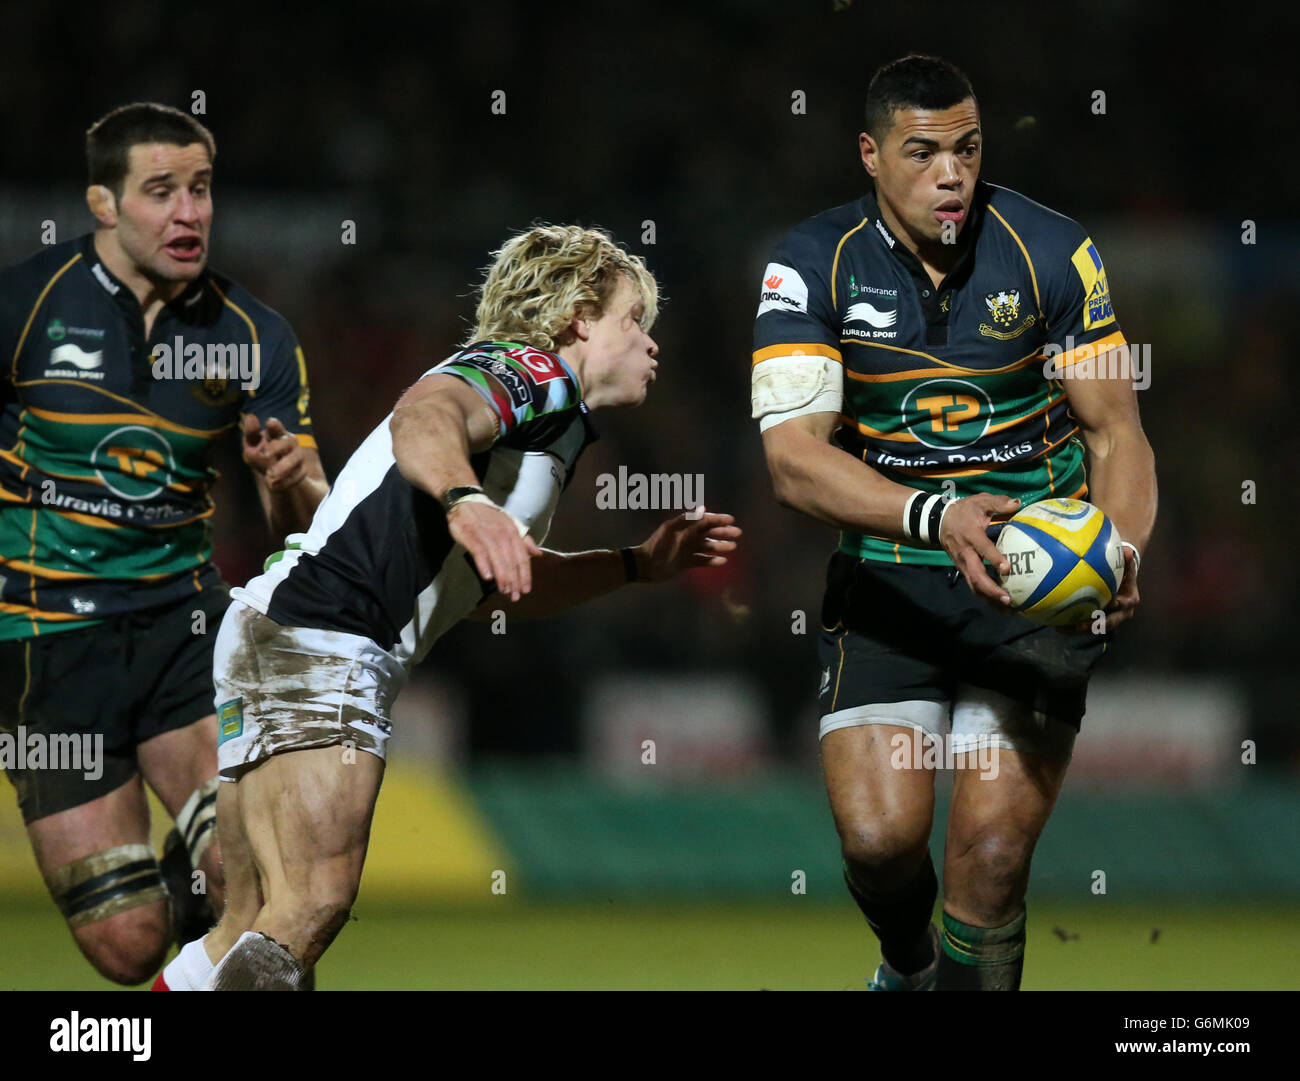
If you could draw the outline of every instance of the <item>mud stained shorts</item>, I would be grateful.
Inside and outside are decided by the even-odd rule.
[[[391,729],[391,708],[407,677],[402,663],[369,638],[338,631],[284,626],[236,600],[231,605],[216,640],[213,678],[218,729],[218,763],[221,780],[233,781],[274,754],[347,743],[384,760]]]
[[[821,682],[819,689],[820,737],[841,728],[880,723],[909,727],[933,737],[948,737],[958,748],[983,742],[1017,751],[1042,753],[1068,760],[1085,711],[1087,680],[1107,646],[1103,636],[1072,634],[1037,625],[1012,612],[999,612],[975,596],[953,567],[882,563],[836,553],[830,561],[818,648]]]

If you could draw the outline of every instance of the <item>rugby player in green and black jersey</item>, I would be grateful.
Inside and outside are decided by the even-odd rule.
[[[989,535],[1015,509],[1052,496],[1086,498],[1104,509],[1126,542],[1124,581],[1107,615],[1108,631],[1130,617],[1138,603],[1137,570],[1157,509],[1154,458],[1139,422],[1134,385],[1111,360],[1124,345],[1097,249],[1078,224],[1016,193],[979,180],[983,136],[977,102],[967,78],[943,59],[911,55],[882,67],[870,84],[859,154],[875,188],[856,201],[805,220],[779,243],[765,272],[755,328],[753,402],[777,499],[841,531],[830,563],[819,647],[821,756],[848,888],[881,943],[882,962],[869,986],[881,990],[1017,989],[1024,961],[1026,888],[1032,852],[1061,786],[1084,711],[1087,679],[1106,646],[1104,637],[1040,627],[1007,610],[1010,599],[988,568],[1010,569]],[[929,853],[934,803],[934,761],[956,763],[944,858],[942,935],[931,922],[938,884]]]
[[[87,132],[88,204],[97,222],[93,233],[49,248],[0,274],[0,743],[40,871],[83,953],[103,976],[125,985],[145,981],[159,968],[174,929],[183,938],[201,934],[221,906],[224,882],[215,838],[216,728],[212,705],[212,646],[229,597],[212,558],[209,446],[232,432],[239,434],[275,538],[306,527],[327,488],[311,433],[304,359],[287,322],[233,282],[207,269],[214,142],[207,129],[183,112],[151,103],[111,111]],[[161,868],[149,845],[149,822],[142,776],[176,822]],[[58,747],[61,737],[95,749],[95,762],[75,768],[36,749]]]

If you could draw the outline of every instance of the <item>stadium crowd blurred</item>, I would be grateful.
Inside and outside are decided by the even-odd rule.
[[[1152,344],[1152,382],[1138,397],[1161,477],[1161,517],[1142,571],[1143,609],[1108,662],[1110,671],[1227,673],[1250,694],[1252,734],[1275,736],[1300,766],[1288,695],[1292,612],[1298,593],[1286,468],[1300,459],[1300,436],[1283,406],[1299,391],[1293,346],[1277,317],[1300,301],[1295,224],[1256,168],[1224,162],[1205,173],[1204,139],[1230,128],[1243,146],[1260,130],[1249,106],[1281,93],[1282,68],[1248,52],[1214,54],[1215,88],[1187,85],[1201,46],[1167,47],[1161,27],[1173,4],[1036,7],[1032,20],[977,18],[968,4],[935,3],[930,31],[907,12],[740,3],[671,4],[621,17],[579,6],[561,18],[550,5],[438,5],[395,21],[323,5],[307,19],[288,9],[259,9],[251,25],[230,12],[174,11],[128,0],[74,25],[39,5],[12,8],[2,40],[0,196],[82,186],[81,132],[121,101],[149,98],[185,107],[201,89],[218,150],[213,262],[289,318],[308,357],[316,435],[331,476],[411,381],[463,340],[474,305],[470,288],[491,247],[535,219],[603,225],[648,261],[663,287],[660,377],[643,409],[595,416],[600,431],[562,505],[550,544],[567,549],[633,543],[649,533],[660,513],[596,509],[596,477],[609,471],[702,473],[707,506],[734,513],[746,532],[741,556],[727,570],[659,590],[633,589],[543,626],[458,628],[436,652],[432,668],[464,684],[473,716],[473,752],[571,752],[578,740],[578,702],[595,673],[617,669],[744,672],[763,684],[775,750],[804,744],[817,670],[813,644],[830,531],[774,504],[748,400],[749,343],[759,277],[771,243],[805,216],[857,196],[864,181],[854,142],[865,83],[874,66],[910,48],[942,52],[967,70],[980,96],[987,138],[983,175],[1081,220],[1106,258],[1116,310],[1129,341]],[[246,581],[269,549],[252,488],[233,453],[219,464],[217,558],[230,582]],[[1069,40],[1083,18],[1105,20],[1108,48],[1090,50],[1088,71],[1058,67],[1041,43]],[[10,263],[35,248],[38,225],[4,214],[0,253]],[[339,221],[357,222],[357,244],[339,243]],[[1241,243],[1242,220],[1257,221],[1258,243]],[[1170,258],[1172,248],[1200,253],[1195,266]],[[505,115],[491,113],[493,90],[506,90]],[[792,634],[795,609],[806,611],[808,634]],[[266,227],[235,235],[240,213]],[[823,63],[828,34],[846,53]],[[806,92],[806,112],[791,111],[793,90]]]

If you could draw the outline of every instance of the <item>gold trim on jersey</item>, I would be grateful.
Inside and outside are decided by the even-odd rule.
[[[47,612],[35,607],[9,602],[0,602],[0,612],[25,615],[35,623],[37,616],[46,621],[76,621],[87,618],[69,613]]]
[[[79,512],[62,510],[58,508],[49,507],[56,514],[70,521],[96,528],[119,530],[125,527],[109,520],[88,515]]]
[[[1028,413],[990,425],[983,434],[984,436],[1007,429],[1030,420],[1040,414],[1046,414],[1054,406],[1067,399],[1067,395],[1062,393]],[[839,420],[848,426],[856,426],[860,433],[880,439],[892,441],[921,443],[919,439],[910,433],[884,433],[869,426],[859,420],[840,413]],[[958,446],[952,450],[960,450]]]
[[[843,364],[841,352],[832,346],[816,343],[789,343],[770,346],[752,352],[752,366],[769,359],[780,357],[810,355],[823,356]]]
[[[295,354],[297,359],[300,381],[300,390],[296,404],[299,415],[299,422],[302,427],[311,426],[311,420],[308,414],[309,388],[305,359],[301,346],[295,346]]]
[[[253,351],[253,355],[257,360],[257,371],[252,381],[254,385],[260,385],[260,343],[256,328],[252,320],[240,307],[230,300],[215,282],[209,279],[211,285],[223,302],[244,320],[250,331],[253,346],[258,347]],[[248,393],[250,398],[255,396],[255,391],[249,388]]]
[[[1127,344],[1122,331],[1116,330],[1110,334],[1093,342],[1077,346],[1068,353],[1064,353],[1054,359],[1053,364],[1054,368],[1065,368],[1089,358],[1095,359],[1112,350]]]
[[[1002,374],[1028,366],[1035,360],[1044,359],[1038,350],[1011,363],[998,368],[974,369],[951,363],[926,352],[890,345],[885,343],[846,338],[841,340],[841,344],[855,344],[894,351],[927,359],[945,370],[973,376]],[[845,373],[849,378],[866,382],[881,382],[936,375],[932,370],[914,369],[902,372],[871,375],[853,372],[846,366]]]
[[[209,441],[236,426],[235,421],[218,429],[206,430],[191,428],[169,420],[151,412],[146,414],[128,413],[67,413],[26,406],[24,411],[42,419],[71,424],[138,424],[145,427],[156,428]],[[109,394],[117,400],[128,401],[117,396]],[[36,382],[56,382],[51,380],[42,380]]]
[[[6,566],[31,575],[38,574],[47,580],[101,580],[99,575],[66,571],[18,560],[13,560],[0,556],[0,566]],[[164,573],[132,576],[131,581],[151,581],[173,577],[177,574],[176,570]]]
[[[987,208],[1009,233],[1022,252],[1028,267],[1039,316],[1043,318],[1046,326],[1047,321],[1042,309],[1041,299],[1034,266],[1025,246],[1016,232],[989,201]]]
[[[836,280],[838,264],[842,248],[848,238],[868,224],[869,218],[865,217],[856,226],[849,230],[842,236],[837,244],[833,260],[830,278],[832,308],[837,308]]]
[[[81,475],[62,473],[43,467],[39,470],[47,477],[81,482],[114,491],[99,475]],[[200,490],[199,486],[178,481],[172,481],[162,486],[167,490],[188,495]],[[0,458],[22,466],[25,471],[30,468],[37,468],[17,457],[10,451],[0,450]]]
[[[11,359],[11,382],[15,382],[17,374],[16,367],[18,358],[36,315],[49,291],[61,276],[76,262],[82,258],[83,253],[79,252],[55,272],[40,292],[30,312]]]

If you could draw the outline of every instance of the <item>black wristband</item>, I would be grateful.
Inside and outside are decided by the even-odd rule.
[[[457,501],[469,495],[476,494],[484,494],[483,489],[477,486],[467,485],[452,487],[446,490],[439,501],[447,513]]]
[[[629,547],[625,547],[618,549],[623,561],[626,582],[630,583],[638,581],[638,570],[634,550]]]

